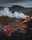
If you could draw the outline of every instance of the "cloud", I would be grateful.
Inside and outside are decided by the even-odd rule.
[[[13,13],[10,11],[9,12],[9,8],[5,8],[2,10],[0,10],[0,16],[7,16],[11,18],[26,18],[28,16],[23,13],[22,12],[20,13],[17,12]]]

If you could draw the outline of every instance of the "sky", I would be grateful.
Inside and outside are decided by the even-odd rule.
[[[0,0],[0,3],[13,3],[17,2],[15,3],[19,2],[23,2],[24,1],[24,2],[28,1],[32,1],[32,0],[4,0]]]
[[[0,6],[9,7],[13,6],[14,5],[18,5],[26,7],[32,7],[32,0],[0,0]]]

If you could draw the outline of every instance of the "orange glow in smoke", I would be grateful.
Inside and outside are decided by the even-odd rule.
[[[28,17],[22,22],[28,22],[30,20],[30,16],[26,16]]]

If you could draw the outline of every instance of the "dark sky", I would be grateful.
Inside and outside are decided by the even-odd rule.
[[[23,1],[24,0],[0,0],[0,3],[11,3]]]
[[[23,2],[28,1],[32,1],[32,0],[0,0],[1,5],[3,3],[11,3],[20,2],[25,1]]]
[[[32,7],[32,0],[0,0],[0,6],[9,7],[11,7],[13,5],[17,5],[25,7]]]

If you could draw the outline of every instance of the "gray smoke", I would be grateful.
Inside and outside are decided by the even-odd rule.
[[[25,14],[21,12],[22,13],[17,12],[13,13],[10,11],[9,12],[9,8],[5,8],[2,10],[0,10],[0,16],[7,16],[11,18],[26,18],[28,16],[26,15]]]

